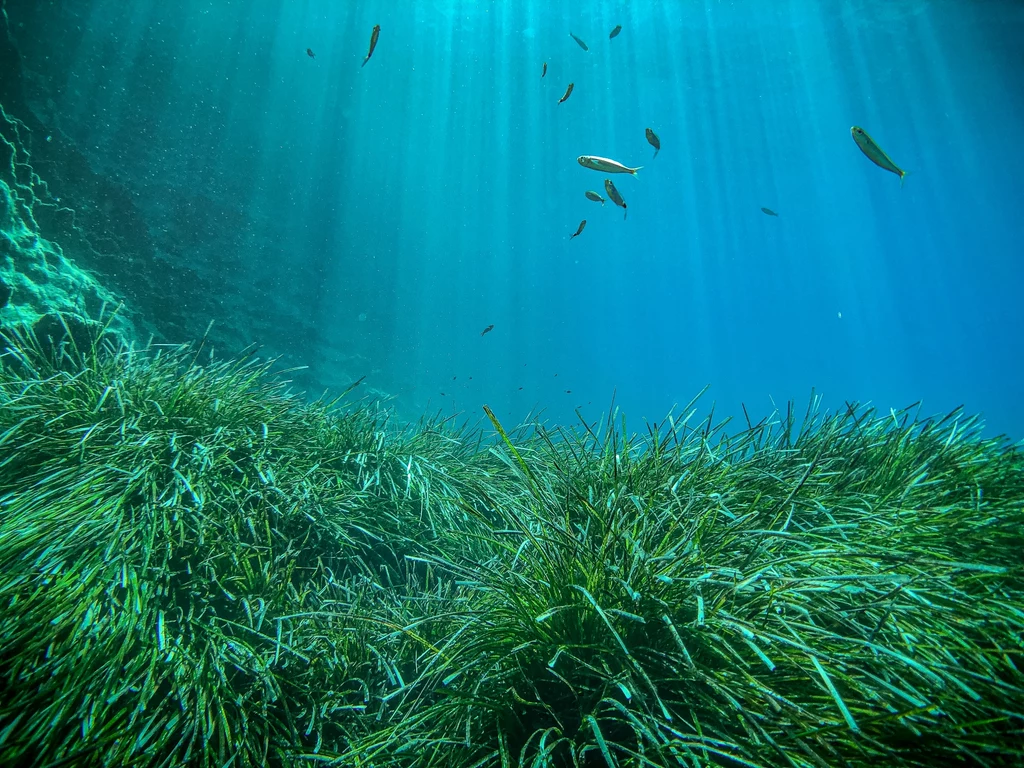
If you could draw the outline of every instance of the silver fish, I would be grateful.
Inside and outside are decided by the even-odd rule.
[[[643,166],[632,168],[623,165],[611,159],[595,156],[584,156],[577,157],[578,164],[586,168],[607,173],[628,173],[635,176]]]

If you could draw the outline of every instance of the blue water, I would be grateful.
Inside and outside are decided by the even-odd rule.
[[[1023,352],[1024,5],[1016,2],[837,0],[626,2],[567,0],[367,2],[256,0],[83,0],[70,9],[54,2],[9,2],[27,67],[49,72],[54,117],[100,168],[135,188],[142,208],[161,213],[164,185],[205,198],[170,217],[184,234],[200,219],[217,233],[216,250],[200,230],[168,263],[194,260],[196,296],[180,297],[197,328],[215,318],[239,347],[255,339],[290,364],[307,364],[303,386],[337,389],[365,374],[364,392],[387,392],[408,419],[431,409],[479,418],[484,402],[512,423],[538,410],[553,423],[575,421],[574,407],[593,417],[615,400],[634,426],[680,408],[707,384],[702,411],[760,417],[793,398],[802,406],[815,388],[828,408],[868,400],[884,411],[922,400],[924,413],[943,413],[961,404],[984,415],[991,431],[1024,437]],[[604,175],[578,166],[581,153],[644,166],[637,178],[615,176],[629,212],[585,200],[586,189],[602,191]],[[860,124],[909,175],[905,183],[869,162],[850,138],[850,126]],[[374,24],[383,29],[373,58],[360,67]],[[643,132],[650,126],[663,148],[655,160]],[[556,103],[570,81],[576,88],[565,104]],[[568,36],[571,31],[590,45],[586,53]],[[587,229],[569,241],[582,218]]]

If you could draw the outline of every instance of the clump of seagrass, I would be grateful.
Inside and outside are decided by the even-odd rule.
[[[265,363],[214,360],[202,347],[131,351],[96,329],[47,344],[21,333],[0,364],[0,763],[26,765],[602,766],[1013,765],[1022,755],[1024,458],[1004,440],[983,438],[976,422],[958,412],[938,421],[852,408],[834,415],[820,413],[815,400],[802,421],[788,414],[728,436],[711,421],[670,420],[637,437],[614,421],[573,430],[505,430],[492,415],[497,445],[437,420],[397,431],[371,406],[303,402],[291,396]]]
[[[820,417],[813,401],[806,418],[767,421],[729,439],[708,421],[695,428],[669,421],[637,439],[610,422],[603,433],[563,431],[515,441],[493,420],[507,447],[507,463],[521,483],[491,494],[481,517],[493,527],[479,542],[476,562],[436,556],[433,566],[451,576],[452,589],[407,611],[400,623],[433,627],[432,669],[413,702],[383,738],[351,746],[346,759],[376,759],[381,764],[421,765],[407,745],[420,745],[417,756],[443,750],[457,765],[720,765],[771,766],[1013,764],[1022,759],[1024,717],[1022,548],[1024,544],[1024,460],[1004,439],[984,440],[974,420],[955,413],[941,420],[915,421],[907,411],[877,417],[865,410]]]
[[[68,325],[44,338],[10,330],[0,366],[0,763],[6,765],[286,765],[296,754],[342,749],[355,735],[365,737],[374,721],[357,717],[368,708],[375,709],[414,653],[382,631],[385,606],[402,599],[407,555],[418,553],[445,506],[420,500],[430,492],[430,473],[419,466],[418,447],[453,456],[452,441],[437,442],[427,424],[422,437],[388,433],[380,414],[368,406],[341,413],[326,403],[305,404],[288,394],[266,365],[248,361],[215,362],[201,347],[135,351],[122,347],[100,326]],[[438,486],[459,481],[455,471]]]

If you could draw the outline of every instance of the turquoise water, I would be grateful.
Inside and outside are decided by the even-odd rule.
[[[719,415],[763,416],[790,398],[805,403],[813,387],[830,407],[868,400],[884,410],[922,400],[926,414],[959,406],[984,414],[992,431],[1024,436],[1020,386],[1024,320],[1020,178],[1024,175],[1024,10],[1014,2],[759,1],[714,2],[249,2],[84,0],[72,3],[7,0],[6,9],[25,75],[19,86],[41,124],[77,147],[94,171],[118,182],[140,213],[145,231],[104,262],[100,271],[169,341],[195,339],[213,319],[222,351],[256,342],[289,365],[309,365],[295,380],[312,391],[342,388],[365,374],[364,390],[389,394],[409,419],[434,408],[479,418],[484,402],[512,422],[538,409],[556,423],[605,410],[612,398],[633,419],[661,417],[708,385]],[[637,177],[616,176],[629,213],[584,199],[586,189],[602,191],[604,175],[578,166],[581,153],[644,166]],[[869,162],[849,136],[852,125],[862,126],[908,175],[905,183]],[[117,225],[121,203],[98,200],[90,210]],[[367,66],[361,67],[373,25],[381,25],[380,42]],[[657,159],[644,137],[649,126],[662,140]]]

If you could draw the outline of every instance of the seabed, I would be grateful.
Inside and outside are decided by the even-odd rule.
[[[838,414],[822,411],[818,401],[731,432],[691,404],[677,417],[631,431],[619,414],[573,427],[504,426],[494,417],[485,431],[428,418],[409,428],[394,427],[386,410],[366,401],[302,399],[265,360],[219,358],[203,343],[178,347],[139,344],[134,320],[101,309],[111,296],[34,228],[34,213],[46,198],[7,116],[0,170],[0,279],[6,287],[0,358],[0,765],[25,766],[856,766],[1015,765],[1024,760],[1024,590],[1024,461],[1019,446],[984,436],[977,420],[958,411],[937,419],[852,405]]]

